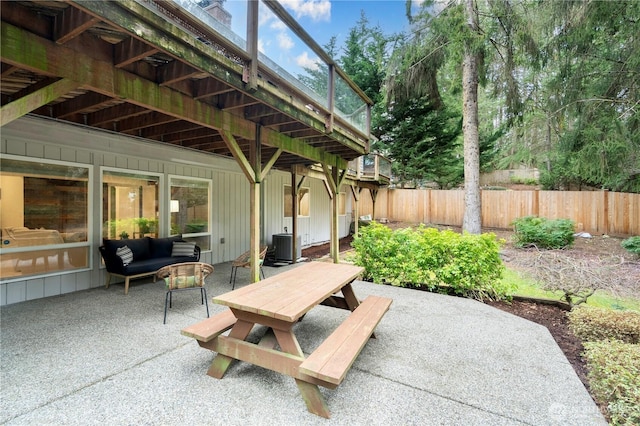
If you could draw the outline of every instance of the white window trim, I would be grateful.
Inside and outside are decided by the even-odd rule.
[[[207,182],[208,190],[208,195],[209,209],[208,216],[209,230],[205,232],[186,234],[182,235],[190,238],[193,237],[209,236],[210,240],[210,247],[213,241],[212,239],[213,231],[213,210],[212,206],[213,202],[212,195],[213,181],[212,179],[193,177],[189,176],[175,175],[172,174],[168,176],[168,183],[166,187],[166,198],[167,202],[160,204],[159,214],[166,221],[165,230],[169,236],[171,232],[170,210],[171,190],[172,180],[174,179],[189,180]]]
[[[82,268],[70,270],[55,271],[47,273],[13,277],[0,277],[0,282],[3,284],[22,281],[51,276],[56,276],[81,272],[93,269],[93,252],[94,248],[93,227],[94,199],[94,165],[83,163],[41,158],[28,157],[2,153],[2,158],[34,163],[52,164],[73,167],[79,167],[87,169],[88,173],[87,187],[87,241],[85,242],[45,245],[11,248],[4,248],[0,247],[0,252],[9,254],[25,252],[36,250],[61,249],[81,247],[88,247],[88,264],[86,268]]]
[[[99,188],[100,194],[100,199],[98,203],[100,206],[100,230],[99,235],[103,235],[104,230],[102,228],[104,225],[105,220],[103,216],[103,210],[104,194],[102,193],[104,184],[104,173],[109,171],[119,173],[138,174],[142,174],[159,178],[158,183],[160,189],[158,192],[158,196],[159,210],[158,208],[159,219],[162,218],[160,208],[163,204],[164,195],[165,191],[161,190],[164,186],[164,175],[160,173],[146,171],[144,170],[130,169],[118,168],[106,166],[100,166],[100,184]],[[162,229],[162,224],[158,223],[158,229]]]

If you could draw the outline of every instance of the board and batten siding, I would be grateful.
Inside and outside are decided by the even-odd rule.
[[[309,189],[310,199],[310,215],[305,217],[298,217],[297,233],[300,237],[302,248],[325,243],[330,240],[330,225],[331,201],[322,180],[310,178],[306,178],[301,187]],[[284,217],[284,186],[291,186],[291,174],[279,171],[272,171],[267,177],[263,185],[263,205],[262,242],[271,245],[273,235],[287,232],[291,233],[293,229],[292,217]],[[351,220],[351,192],[346,190],[347,196],[346,210],[347,214],[339,217],[339,237],[348,236]]]
[[[167,209],[169,176],[191,177],[211,180],[211,250],[202,252],[201,261],[214,264],[230,261],[249,248],[250,234],[250,185],[235,160],[116,134],[30,116],[25,116],[0,128],[0,154],[36,159],[60,161],[79,164],[90,168],[90,197],[88,238],[91,249],[88,269],[46,274],[31,278],[17,278],[0,281],[0,305],[9,304],[103,286],[106,276],[97,247],[101,244],[102,199],[101,176],[103,168],[160,175],[159,204]],[[284,233],[284,226],[292,233],[292,218],[284,218],[284,185],[291,185],[290,173],[274,171],[269,174],[262,186],[261,244],[272,244],[272,234]],[[329,241],[330,223],[330,200],[322,180],[308,178],[303,184],[310,190],[310,217],[299,218],[298,230],[303,248]],[[351,218],[351,193],[347,192],[347,215],[339,217],[339,236],[348,235]],[[160,236],[165,236],[168,228],[166,212],[161,207],[159,221]]]

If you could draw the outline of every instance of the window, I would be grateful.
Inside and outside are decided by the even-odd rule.
[[[298,216],[308,217],[310,213],[310,197],[309,188],[300,188],[298,191],[297,203],[298,209]],[[291,186],[284,185],[284,217],[292,217],[293,212],[292,195]]]
[[[19,159],[9,156],[4,156],[0,160],[0,223],[2,235],[0,253],[0,275],[3,280],[17,277],[85,268],[89,267],[88,219],[89,215],[89,184],[90,168],[69,163],[37,161]]]
[[[209,223],[210,213],[210,181],[206,180],[201,180],[190,178],[170,177],[170,199],[169,203],[170,221],[171,226],[170,233],[172,235],[182,234],[185,239],[196,242],[202,250],[210,250],[210,242],[211,228]]]
[[[103,227],[102,232],[103,238],[118,239],[141,238],[145,236],[158,237],[159,176],[104,170],[102,186],[103,194],[103,204],[102,209]]]
[[[346,213],[346,195],[343,191],[338,194],[338,214],[341,215],[345,215]]]

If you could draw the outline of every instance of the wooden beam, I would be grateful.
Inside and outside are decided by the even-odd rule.
[[[236,90],[236,89],[221,82],[213,78],[205,78],[198,81],[194,83],[194,91],[193,95],[194,99],[199,100],[208,97],[224,93],[230,92]]]
[[[2,63],[1,65],[0,78],[6,78],[12,74],[18,71],[19,71],[20,68],[16,66],[11,65]]]
[[[210,139],[219,136],[219,132],[213,129],[198,127],[199,128],[188,130],[190,129],[178,130],[174,132],[169,132],[165,134],[155,135],[155,137],[160,136],[160,140],[164,142],[171,142],[195,140],[203,138],[208,138]],[[187,122],[174,123],[178,126],[192,124]],[[142,138],[147,136],[144,136],[147,129],[144,129],[141,133]],[[167,126],[171,128],[171,125]]]
[[[260,262],[259,258],[260,246],[260,238],[261,234],[260,225],[261,183],[262,185],[261,175],[262,177],[261,152],[262,146],[260,142],[260,126],[256,124],[255,134],[257,138],[250,144],[250,160],[254,173],[253,180],[250,179],[250,260],[251,278],[250,282],[254,283],[260,280]]]
[[[178,122],[172,121],[167,123],[155,125],[150,127],[145,127],[140,133],[140,137],[155,139],[153,138],[161,137],[164,142],[171,142],[171,137],[167,138],[166,135],[169,135],[186,132],[194,130],[208,131],[207,134],[211,134],[211,129],[203,128],[200,125],[192,123],[188,121],[182,121]]]
[[[323,163],[322,166],[329,189],[330,189],[332,194],[336,194],[335,193],[337,189],[337,185],[333,177],[332,171],[327,165]]]
[[[344,173],[341,174],[340,169],[336,167],[330,167],[326,164],[322,164],[326,179],[324,180],[331,197],[330,244],[330,255],[334,262],[335,263],[339,263],[339,240],[338,223],[339,213],[338,209],[339,197],[339,188],[341,183],[344,178]]]
[[[224,142],[220,136],[220,140],[215,139],[213,138],[209,141],[205,142],[199,141],[196,143],[191,143],[191,141],[187,144],[185,146],[203,151],[212,152],[218,152],[222,149],[228,147]]]
[[[261,181],[265,179],[267,175],[272,168],[275,163],[282,153],[284,151],[281,149],[277,149],[276,151],[271,157],[265,165],[263,166],[261,175],[260,177]]]
[[[113,101],[113,98],[97,93],[89,92],[85,94],[78,96],[65,102],[60,103],[53,106],[53,116],[56,118],[63,119],[92,108],[98,108],[103,105]]]
[[[248,140],[255,140],[255,123],[189,97],[167,87],[161,87],[154,82],[142,79],[112,65],[92,58],[88,55],[55,44],[4,22],[1,28],[0,47],[3,59],[8,63],[19,65],[24,68],[49,75],[58,75],[70,80],[76,81],[83,87],[116,98],[125,99],[131,103],[218,130],[225,130]],[[262,140],[264,144],[313,161],[332,165],[343,169],[347,167],[347,161],[336,155],[288,137],[271,129],[263,128]]]
[[[134,0],[122,0],[118,2],[75,2],[77,7],[100,17],[137,35],[153,46],[159,46],[163,52],[182,60],[239,90],[247,90],[246,85],[242,80],[243,71],[242,66],[224,56],[214,48],[203,43],[191,34],[162,17],[155,14]],[[252,95],[267,104],[321,132],[326,130],[324,119],[316,113],[310,113],[305,106],[315,101],[289,83],[287,90],[302,97],[291,97],[289,93],[283,92],[262,79],[258,88]],[[362,144],[358,142],[348,133],[334,130],[331,134],[333,139],[362,154],[366,153]],[[364,134],[345,121],[344,125],[359,134]],[[246,52],[240,52],[243,59],[248,59]],[[227,39],[217,41],[224,43]],[[361,90],[355,85],[355,90]],[[349,80],[348,84],[355,84]],[[137,18],[132,20],[132,15]]]
[[[267,105],[261,104],[249,106],[245,109],[244,113],[244,117],[251,120],[256,119],[262,118],[268,116],[276,115],[281,113]]]
[[[328,95],[328,100],[327,98],[329,114],[326,119],[326,129],[327,133],[331,133],[334,128],[334,119],[335,101],[334,103],[335,95],[335,64],[328,64],[328,85],[327,89]]]
[[[250,184],[256,182],[256,174],[252,166],[242,151],[232,133],[228,131],[222,131],[220,133],[225,143],[238,163],[248,180],[249,180]]]
[[[375,189],[370,189],[370,193],[372,200],[372,220],[375,220],[376,216],[375,215],[376,205],[376,201],[378,193],[378,189],[377,188]]]
[[[160,112],[152,111],[151,113],[144,115],[132,117],[119,121],[117,127],[116,131],[132,134],[139,135],[139,131],[152,125],[159,125],[179,121],[179,118],[174,116],[165,114]]]
[[[133,105],[128,103],[124,103],[87,114],[87,125],[92,126],[98,126],[105,123],[109,123],[120,120],[149,113],[149,110],[136,105]]]
[[[292,213],[292,238],[291,255],[292,263],[297,263],[297,246],[298,224],[298,213],[299,215],[298,202],[299,190],[300,188],[297,181],[297,176],[295,172],[295,168],[292,168],[291,175],[291,191]]]
[[[159,68],[157,72],[157,82],[161,85],[170,85],[180,81],[188,79],[201,74],[202,72],[178,60],[174,60]]]
[[[129,37],[114,46],[113,65],[119,68],[124,67],[154,54],[160,51],[156,48],[133,37]]]
[[[57,44],[63,44],[79,35],[100,21],[97,17],[92,16],[74,7],[68,7],[60,15],[56,16],[55,21],[54,30],[55,34],[54,38]]]
[[[349,185],[351,189],[352,194],[354,201],[354,235],[358,235],[359,229],[359,205],[362,188],[358,187],[355,185]]]
[[[248,1],[247,10],[247,28],[246,32],[247,46],[247,52],[249,56],[249,63],[245,68],[243,75],[243,80],[247,85],[247,89],[252,92],[257,90],[258,70],[258,37],[259,15],[259,2],[256,0]]]
[[[78,88],[78,83],[68,79],[62,79],[21,98],[13,101],[6,105],[0,107],[0,127],[5,125],[58,98]]]
[[[240,92],[235,91],[231,93],[219,95],[218,98],[217,107],[223,110],[238,108],[251,105],[255,105],[261,102]]]
[[[17,100],[23,97],[40,90],[60,80],[52,77],[47,77],[16,92],[10,95],[6,95],[13,100]]]

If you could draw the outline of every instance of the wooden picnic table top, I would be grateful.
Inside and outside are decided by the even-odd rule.
[[[293,323],[314,307],[349,284],[364,272],[364,268],[352,265],[321,262],[310,262],[255,283],[213,298],[213,302],[238,310]]]

